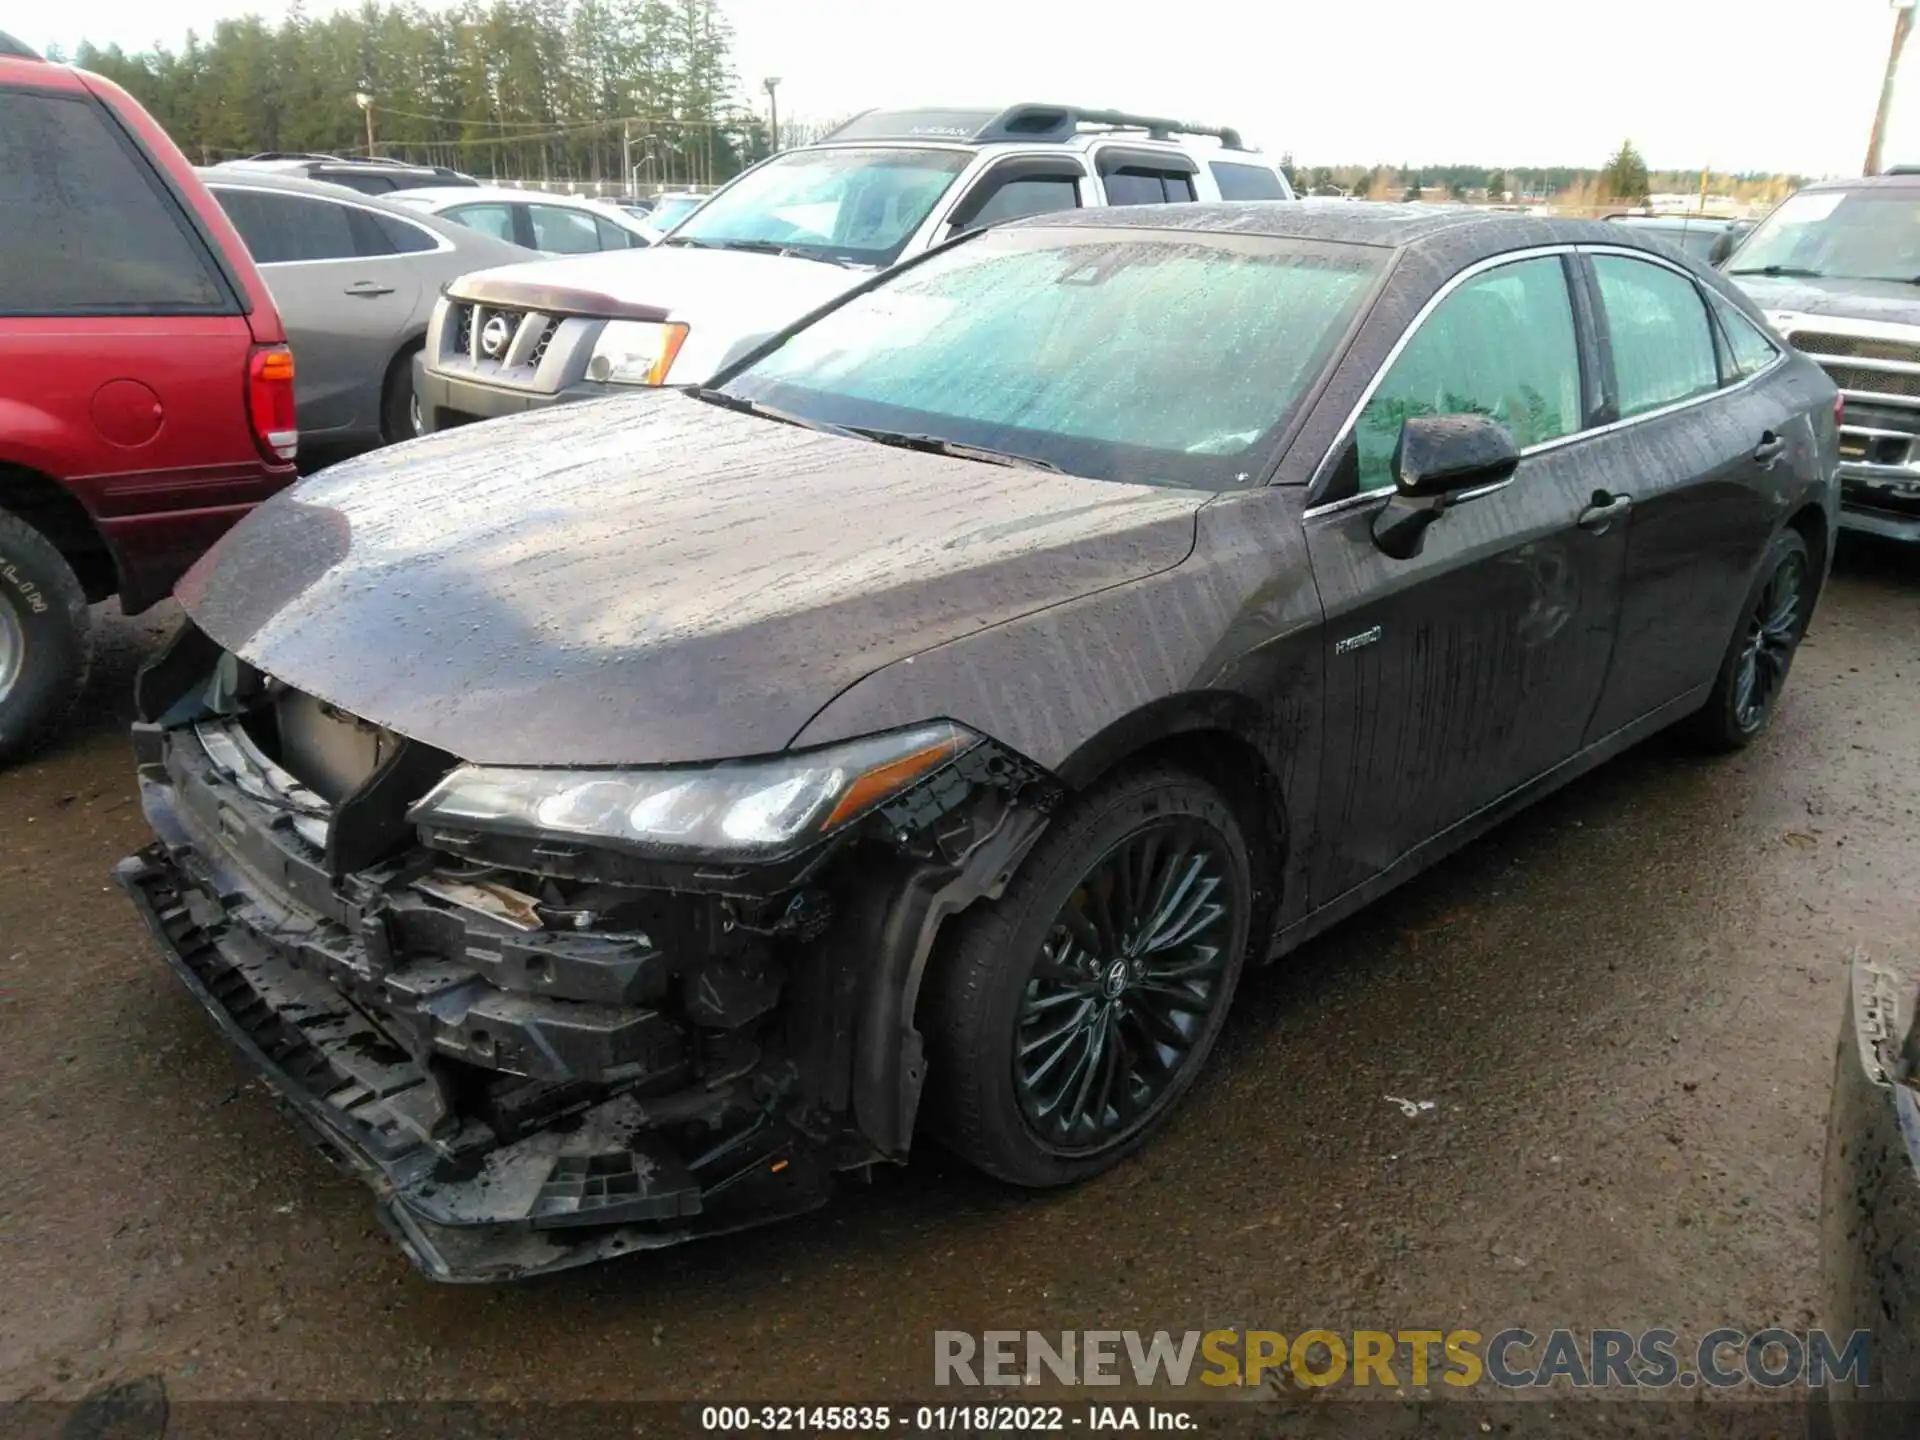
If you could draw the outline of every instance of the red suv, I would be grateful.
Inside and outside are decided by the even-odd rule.
[[[57,725],[82,686],[90,652],[88,604],[118,594],[124,612],[136,613],[166,596],[183,570],[234,521],[295,476],[293,362],[276,309],[236,232],[175,145],[129,95],[101,77],[52,64],[0,33],[0,763],[17,756]]]

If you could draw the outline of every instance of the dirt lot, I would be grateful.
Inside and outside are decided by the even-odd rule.
[[[90,698],[67,743],[0,781],[0,1398],[74,1396],[109,1381],[158,1376],[173,1397],[843,1398],[925,1392],[935,1328],[1434,1326],[1798,1327],[1813,1320],[1818,1167],[1845,963],[1854,949],[1911,959],[1920,933],[1920,564],[1897,550],[1846,548],[1771,735],[1743,757],[1706,762],[1664,738],[1621,758],[1248,985],[1210,1072],[1160,1144],[1100,1182],[1037,1200],[999,1189],[933,1151],[802,1223],[506,1289],[438,1288],[417,1277],[375,1225],[365,1193],[308,1151],[163,966],[107,871],[145,838],[123,735],[130,675],[170,617],[110,618]],[[1410,1118],[1387,1095],[1436,1102]]]

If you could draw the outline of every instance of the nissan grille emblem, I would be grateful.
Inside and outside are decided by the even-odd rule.
[[[513,328],[506,316],[496,315],[486,321],[480,336],[480,347],[483,357],[492,360],[499,360],[506,350],[511,338]]]

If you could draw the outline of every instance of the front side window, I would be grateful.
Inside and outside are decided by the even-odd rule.
[[[535,204],[527,208],[532,227],[535,248],[555,254],[575,254],[594,253],[603,248],[592,215],[565,207]]]
[[[955,223],[963,228],[980,228],[1016,218],[1077,208],[1079,200],[1076,175],[1064,172],[1057,174],[1018,174],[996,178],[990,173],[980,186],[957,210]]]
[[[354,258],[360,251],[349,207],[314,198],[264,190],[234,187],[217,189],[214,194],[247,244],[256,264],[266,265],[307,261]]]
[[[1720,377],[1706,308],[1691,278],[1653,262],[1618,256],[1595,255],[1593,263],[1605,311],[1619,393],[1620,418],[1626,419],[1717,389]]]
[[[232,303],[200,247],[144,165],[110,127],[112,123],[89,99],[0,90],[0,315],[206,313],[230,310]]]
[[[1392,459],[1404,422],[1410,418],[1465,414],[1485,415],[1506,426],[1520,450],[1571,434],[1583,425],[1578,344],[1564,265],[1558,256],[1513,262],[1466,280],[1431,312],[1405,346],[1358,417],[1355,428],[1360,490],[1382,489],[1393,484]]]
[[[1715,295],[1712,303],[1729,346],[1732,376],[1744,379],[1760,372],[1772,364],[1780,352],[1771,340],[1750,319],[1722,297]]]
[[[1389,251],[1373,247],[1236,236],[1022,227],[995,230],[907,269],[827,313],[725,384],[725,390],[822,423],[936,437],[1034,458],[1086,477],[1224,488],[1259,482],[1251,454],[1289,418],[1351,322]]]
[[[1866,187],[1858,190],[1802,191],[1779,206],[1750,234],[1728,266],[1729,274],[1768,274],[1802,278],[1877,279],[1911,284],[1920,278],[1920,188],[1908,184]]]
[[[891,265],[972,157],[969,152],[904,148],[835,147],[830,149],[786,151],[751,170],[700,207],[670,237],[673,244],[726,248],[791,250],[825,259],[880,266]]]

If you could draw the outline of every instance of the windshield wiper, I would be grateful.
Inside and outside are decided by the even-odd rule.
[[[1025,455],[957,442],[932,435],[900,432],[868,427],[848,427],[848,432],[884,445],[1005,466],[1036,469],[1060,473],[1060,467],[1044,460]]]
[[[781,423],[843,437],[852,437],[859,433],[844,427],[809,419],[764,403],[705,386],[688,386],[685,393],[705,402]]]
[[[722,250],[741,251],[815,260],[849,269],[847,261],[808,249],[772,241],[751,239],[719,239],[709,240],[690,237],[673,237],[664,243],[677,243]]]
[[[1776,265],[1730,269],[1727,273],[1734,275],[1756,274],[1774,278],[1827,278],[1824,272],[1803,267]]]

